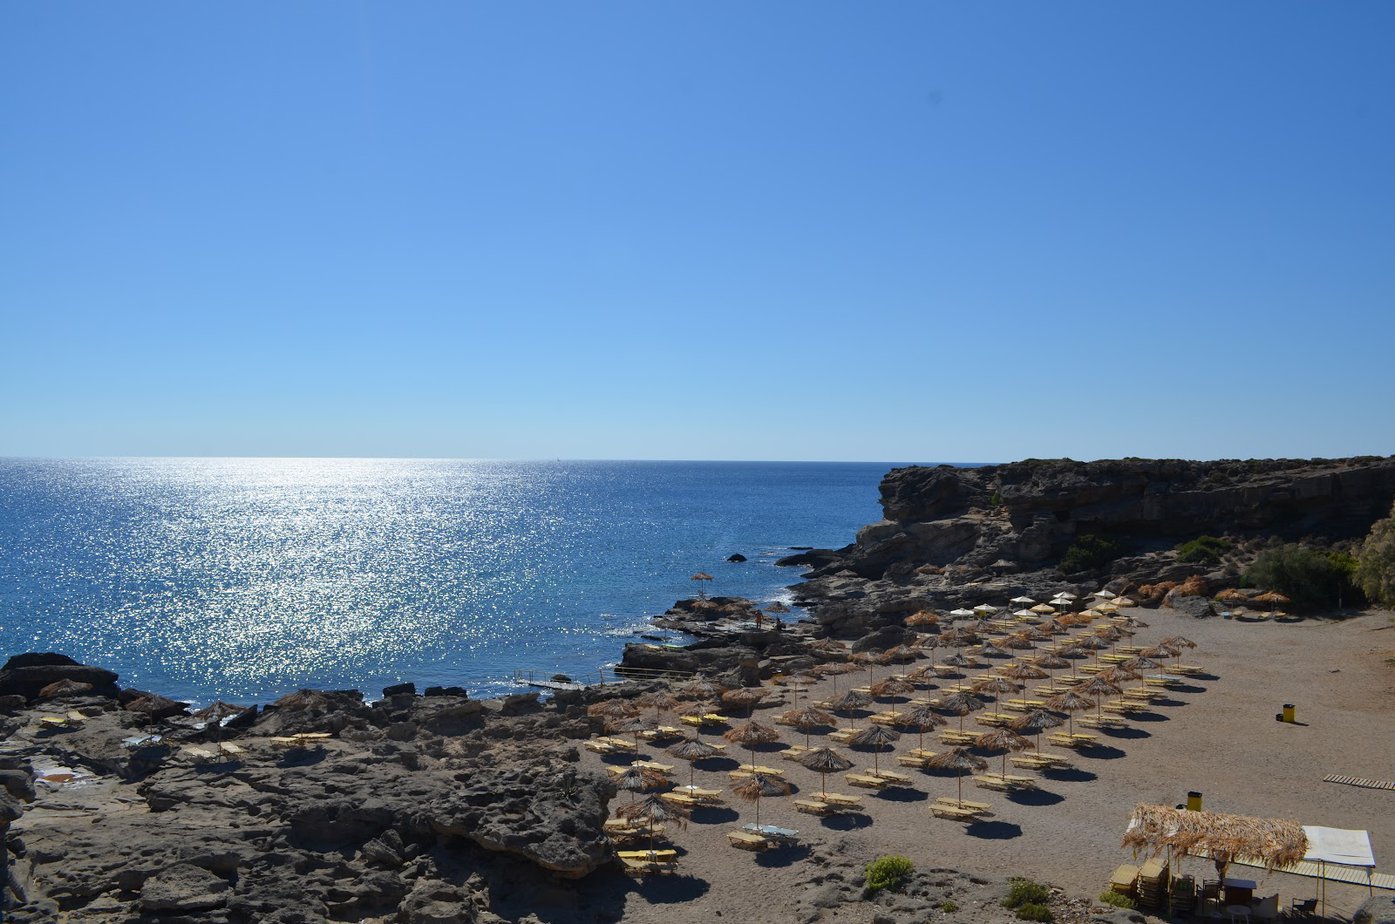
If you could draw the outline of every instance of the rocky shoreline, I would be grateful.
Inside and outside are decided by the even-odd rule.
[[[805,550],[781,563],[810,569],[794,592],[810,617],[781,623],[738,597],[680,601],[655,624],[696,637],[690,645],[627,644],[619,670],[638,678],[630,683],[480,701],[457,688],[390,687],[372,704],[358,691],[301,691],[266,707],[197,713],[156,693],[120,688],[116,674],[53,654],[16,655],[0,671],[0,814],[8,849],[7,896],[14,921],[393,922],[619,920],[632,884],[615,869],[613,847],[602,831],[616,787],[603,774],[583,769],[577,745],[599,729],[586,707],[602,697],[641,695],[658,673],[707,674],[741,686],[814,666],[807,644],[818,636],[845,639],[853,652],[891,648],[907,640],[904,618],[917,610],[1108,587],[1203,616],[1210,612],[1209,592],[1234,582],[1247,554],[1276,539],[1300,536],[1338,543],[1362,533],[1395,499],[1395,458],[1291,463],[1027,462],[973,469],[894,469],[881,484],[886,520],[867,527],[843,550]],[[922,903],[890,895],[888,911],[868,910],[873,920],[919,919],[945,903],[972,906],[953,920],[1002,921],[994,900],[1004,883],[941,870],[927,879]],[[833,850],[813,855],[805,883],[816,897],[793,920],[817,920],[823,909],[861,903],[860,869]],[[1063,550],[1086,531],[1124,542],[1127,552],[1092,573],[1061,572]],[[1179,562],[1174,546],[1203,528],[1230,537],[1237,552],[1216,565]],[[1097,917],[1089,902],[1059,895],[1062,920]]]

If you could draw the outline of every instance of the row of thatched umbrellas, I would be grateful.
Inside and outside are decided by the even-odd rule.
[[[755,704],[767,696],[765,689],[731,688],[700,678],[678,689],[697,701],[686,703],[662,691],[628,702],[610,701],[593,705],[593,714],[613,717],[609,730],[634,734],[637,749],[639,734],[656,727],[664,709],[677,709],[684,715],[703,715],[718,710],[717,700],[727,707],[747,709],[747,721],[722,736],[749,749],[752,774],[732,787],[734,794],[754,802],[758,826],[760,798],[789,794],[789,783],[756,770],[754,746],[779,740],[779,732],[750,718]],[[1100,697],[1123,692],[1117,681],[1143,677],[1143,671],[1158,667],[1155,656],[1180,656],[1183,649],[1196,647],[1188,640],[1176,635],[1138,656],[1100,673],[1014,719],[1008,727],[995,729],[974,738],[974,748],[1002,754],[1004,774],[1008,753],[1040,747],[1040,732],[1068,722],[1073,735],[1073,713],[1098,705]],[[959,716],[961,732],[964,716],[984,705],[979,697],[992,692],[996,710],[1002,694],[1022,689],[1020,681],[1051,676],[1044,668],[1062,669],[1070,664],[1065,658],[1047,653],[1032,663],[1016,663],[975,686],[974,691],[950,693],[935,703],[918,703],[897,718],[897,726],[918,732],[922,750],[924,732],[946,723],[939,713]],[[894,677],[872,682],[872,665],[908,661],[941,643],[971,644],[983,626],[967,626],[919,639],[917,645],[902,645],[877,655],[858,653],[847,661],[827,663],[814,670],[812,677],[837,675],[867,667],[874,697],[906,695],[916,690],[911,680]],[[828,711],[809,704],[786,711],[780,720],[804,732],[806,749],[814,728],[837,724],[832,713],[854,711],[872,703],[872,698],[856,690],[835,697]],[[956,772],[962,802],[962,774],[986,769],[988,762],[963,747],[955,747],[929,758],[927,766]],[[853,762],[829,747],[809,748],[796,762],[819,774],[825,796],[827,774],[850,770]],[[684,818],[683,811],[652,794],[623,808],[620,817],[645,817],[651,822]],[[873,723],[849,739],[850,746],[872,748],[876,773],[880,751],[900,738],[900,733]],[[695,779],[694,764],[720,752],[702,739],[699,733],[667,749],[669,754],[690,763],[690,787]],[[1070,625],[1091,622],[1095,615],[1070,614],[1056,618],[1048,629],[1021,632],[1009,637],[1028,644],[1010,644],[1015,648],[1035,648],[1035,643]],[[620,788],[639,793],[668,785],[666,777],[643,767],[630,767],[617,781]],[[1070,646],[1076,657],[1107,648],[1130,632],[1110,625]],[[826,639],[810,643],[809,650],[824,655],[849,654],[842,644]],[[939,618],[923,611],[907,619],[907,625],[934,625]],[[656,709],[653,723],[638,717],[634,706]],[[928,680],[936,665],[911,673],[913,679]]]

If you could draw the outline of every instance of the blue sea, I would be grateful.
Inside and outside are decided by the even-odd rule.
[[[205,458],[80,460],[0,459],[0,640],[5,653],[55,651],[120,672],[120,683],[188,700],[268,701],[299,688],[358,688],[373,696],[386,684],[461,685],[480,697],[506,692],[515,670],[592,679],[675,600],[696,594],[695,571],[715,576],[705,590],[768,602],[785,598],[800,571],[773,566],[793,546],[839,547],[852,541],[859,526],[880,518],[878,484],[890,463],[544,462]],[[733,552],[748,556],[743,565],[725,562]]]

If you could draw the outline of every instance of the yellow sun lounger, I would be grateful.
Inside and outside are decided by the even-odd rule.
[[[771,846],[771,841],[766,837],[748,832],[737,830],[731,830],[725,833],[732,846],[742,849],[754,851],[764,850]]]

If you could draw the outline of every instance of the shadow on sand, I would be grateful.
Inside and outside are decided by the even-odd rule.
[[[965,826],[965,833],[980,839],[1003,840],[1016,838],[1022,835],[1022,828],[1017,824],[999,821],[977,821]]]
[[[1119,728],[1110,728],[1101,730],[1107,735],[1115,739],[1133,740],[1151,737],[1151,733],[1143,729],[1130,726],[1126,726]]]
[[[763,851],[756,855],[755,860],[758,866],[769,868],[789,866],[809,856],[811,852],[810,846],[803,844],[778,847]]]
[[[1099,777],[1095,773],[1075,767],[1066,767],[1064,768],[1047,769],[1040,772],[1043,777],[1054,781],[1069,782],[1089,782],[1095,780]]]
[[[1008,794],[1008,799],[1013,803],[1026,806],[1044,806],[1057,804],[1064,801],[1065,797],[1052,791],[1041,789],[1024,789],[1014,791]]]
[[[849,831],[869,827],[873,822],[870,816],[861,813],[851,812],[847,812],[822,818],[821,825],[829,830],[842,831]]]
[[[1078,752],[1081,756],[1089,759],[1106,760],[1112,760],[1122,758],[1126,755],[1122,749],[1106,745],[1096,745],[1086,748],[1079,748]]]

